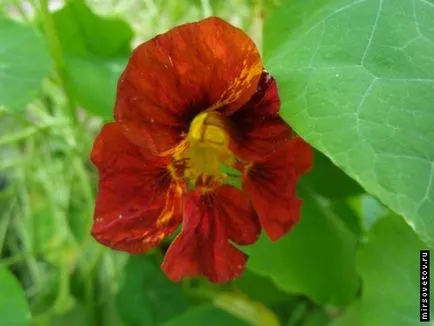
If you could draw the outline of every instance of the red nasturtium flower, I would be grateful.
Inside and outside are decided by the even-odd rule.
[[[301,201],[295,196],[297,178],[309,169],[312,159],[311,148],[300,138],[293,135],[290,128],[278,115],[280,104],[276,82],[264,69],[257,48],[245,33],[218,18],[209,18],[199,22],[182,25],[137,47],[119,81],[114,116],[115,122],[106,124],[96,138],[91,156],[92,161],[98,169],[100,177],[92,234],[101,244],[134,254],[143,253],[156,246],[182,224],[182,229],[170,246],[161,267],[170,279],[177,281],[186,276],[205,275],[211,282],[224,283],[243,273],[247,256],[232,244],[247,245],[256,241],[262,227],[271,239],[275,240],[286,234],[299,219]],[[230,178],[239,178],[242,184],[241,190],[229,184]],[[224,172],[223,166],[239,171],[239,175]]]

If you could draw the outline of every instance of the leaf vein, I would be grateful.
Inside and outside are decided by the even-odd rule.
[[[361,65],[364,65],[364,62],[366,58],[372,43],[378,24],[382,9],[383,3],[384,0],[379,0],[379,6],[378,4],[377,14],[372,28],[371,33],[368,39],[368,42],[362,56],[361,61]]]

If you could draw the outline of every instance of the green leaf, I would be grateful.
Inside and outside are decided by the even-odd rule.
[[[66,6],[53,15],[55,24],[65,57],[68,71],[68,83],[80,105],[89,111],[104,118],[111,119],[116,95],[116,87],[117,81],[128,59],[130,52],[130,45],[133,35],[132,29],[124,22],[118,19],[110,18],[102,18],[91,11],[82,0],[68,2]]]
[[[88,324],[88,319],[87,312],[85,306],[81,304],[77,304],[74,308],[65,314],[58,316],[51,321],[51,325],[54,326],[67,326],[86,325],[87,322]]]
[[[363,229],[368,230],[380,219],[387,215],[390,211],[373,197],[369,195],[364,195],[359,197],[360,205],[360,215],[362,219]]]
[[[187,312],[180,316],[163,324],[162,326],[204,326],[202,325],[211,326],[249,326],[246,322],[242,321],[219,309],[209,304],[196,307],[187,311]]]
[[[84,57],[93,54],[100,57],[109,58],[128,55],[130,51],[129,43],[133,36],[131,28],[124,22],[118,19],[110,18],[103,18],[92,12],[85,4],[83,0],[71,1],[64,7],[54,14],[57,32],[62,42],[62,46],[63,50],[70,54]]]
[[[310,0],[306,1],[288,1],[266,22],[264,38],[265,58],[267,68],[276,78],[281,91],[283,116],[301,136],[326,155],[366,189],[404,218],[430,246],[434,246],[434,146],[434,115],[432,111],[434,104],[434,23],[434,7],[431,2],[422,0]]]
[[[386,325],[414,325],[418,323],[419,317],[419,250],[426,249],[426,244],[422,242],[402,218],[395,216],[388,216],[377,223],[368,235],[368,241],[360,250],[358,256],[358,269],[362,277],[363,283],[362,309],[363,313],[363,325],[375,326]]]
[[[13,275],[6,267],[0,265],[0,293],[3,295],[0,295],[0,326],[15,326],[28,325],[31,316],[28,304],[24,292],[16,278]]]
[[[303,294],[308,296],[313,300],[321,304],[326,303],[340,305],[348,304],[355,297],[358,286],[355,263],[356,239],[352,233],[339,218],[335,216],[332,212],[309,196],[305,196],[303,206],[301,220],[289,234],[273,244],[264,234],[255,245],[245,248],[249,255],[248,267],[257,273],[268,276],[279,286],[290,293]]]
[[[362,278],[363,283],[362,298],[357,301],[339,318],[329,326],[381,326],[385,325],[408,326],[419,325],[419,251],[427,247],[401,217],[390,215],[381,219],[375,224],[367,235],[367,241],[360,249],[358,253],[358,270]]]
[[[324,155],[320,152],[315,150],[314,155],[313,167],[302,179],[302,183],[310,188],[318,194],[328,198],[333,199],[352,196],[360,194],[364,192],[360,185],[348,176],[340,169],[335,165]],[[330,182],[331,179],[334,182]]]
[[[247,269],[241,276],[232,283],[236,288],[240,290],[245,294],[251,299],[260,302],[269,304],[285,300],[291,298],[288,294],[282,291],[272,282],[270,278],[259,275]]]
[[[51,63],[49,52],[43,39],[36,31],[33,27],[17,23],[0,16],[0,38],[1,42],[0,61],[0,106],[4,106],[11,111],[17,111],[25,108],[26,104],[34,98],[39,90],[43,79],[49,74]]]
[[[362,322],[361,309],[361,304],[362,304],[360,300],[357,300],[347,307],[347,309],[337,318],[328,324],[326,325],[329,326],[363,326]],[[370,325],[365,325],[368,326]]]
[[[147,255],[132,256],[127,264],[124,281],[120,289],[117,299],[117,303],[120,315],[128,326],[139,326],[158,325],[176,316],[186,310],[189,304],[178,286],[168,280],[161,270],[154,262],[151,256]]]
[[[247,322],[251,325],[256,325],[279,326],[280,324],[278,316],[275,313],[262,303],[253,301],[243,294],[238,293],[222,292],[213,296],[213,304],[217,307],[231,314],[231,315]]]
[[[316,308],[318,309],[311,310],[302,323],[301,326],[313,326],[328,325],[326,324],[330,321],[330,317],[323,309],[319,308]],[[293,326],[291,325],[286,325],[289,326]]]
[[[354,209],[348,202],[348,200],[334,200],[329,202],[329,207],[342,221],[353,234],[358,238],[362,235],[363,229],[362,231],[361,219],[358,214]],[[363,196],[359,196],[358,199]]]
[[[127,62],[126,58],[107,60],[102,60],[89,57],[85,58],[73,57],[68,57],[69,74],[71,81],[71,87],[76,97],[81,105],[90,112],[112,121],[114,103],[116,96],[116,87],[118,79]]]

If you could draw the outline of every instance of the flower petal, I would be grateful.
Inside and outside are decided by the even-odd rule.
[[[169,278],[174,281],[178,281],[184,277],[204,275],[211,281],[215,283],[225,283],[239,276],[244,270],[247,258],[248,257],[228,242],[228,235],[225,228],[224,213],[221,212],[218,200],[218,196],[214,196],[214,193],[195,191],[187,194],[184,198],[184,216],[182,232],[177,236],[169,248],[163,261],[162,268]]]
[[[206,109],[218,109],[227,112],[232,112],[247,102],[254,93],[262,70],[262,63],[256,46],[244,32],[220,19],[212,17],[195,23],[184,24],[141,45],[135,49],[125,71],[119,80],[117,100],[115,108],[115,120],[120,122],[127,137],[136,144],[145,144],[152,150],[159,153],[164,152],[176,146],[188,131],[189,124],[198,113]]]
[[[268,73],[263,72],[255,94],[252,97],[247,103],[230,117],[232,125],[236,126],[231,133],[231,137],[230,148],[235,155],[245,161],[253,161],[260,160],[265,156],[270,154],[278,148],[292,136],[291,128],[283,121],[278,114],[280,106],[280,101],[277,86],[275,80]]]
[[[240,245],[245,245],[254,243],[258,238],[261,230],[258,217],[252,207],[248,198],[238,189],[229,185],[224,185],[216,189],[214,195],[216,204],[219,211],[219,217],[222,221],[226,233],[229,239]]]
[[[125,137],[116,123],[105,124],[95,141],[91,156],[92,161],[98,169],[100,177],[92,233],[96,240],[105,245],[118,250],[127,251],[131,253],[141,253],[155,246],[163,239],[173,232],[181,221],[181,204],[182,190],[172,179],[167,167],[168,163],[167,159],[152,156],[129,142]]]
[[[299,220],[301,202],[296,196],[296,185],[298,177],[309,169],[312,163],[312,152],[310,146],[298,137],[286,142],[278,151],[262,160],[254,163],[244,171],[243,182],[243,188],[247,193],[259,217],[262,226],[272,241],[278,239],[287,233]]]

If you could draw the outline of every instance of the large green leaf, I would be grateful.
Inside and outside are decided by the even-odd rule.
[[[9,20],[0,16],[0,38],[1,42],[0,59],[0,106],[4,106],[11,110],[19,110],[24,108],[26,104],[34,98],[40,88],[42,81],[48,74],[50,69],[51,63],[49,52],[43,39],[36,31],[33,27],[20,24]]]
[[[30,310],[23,291],[19,283],[6,267],[0,265],[0,317],[0,326],[16,326],[27,325],[30,320]]]
[[[184,314],[170,321],[163,324],[162,326],[204,326],[202,325],[211,326],[249,326],[246,322],[240,320],[232,316],[226,312],[210,305],[203,305],[192,309],[188,311]]]
[[[127,265],[124,281],[117,298],[117,302],[119,313],[122,318],[128,326],[140,326],[157,325],[174,317],[186,310],[188,306],[187,300],[178,286],[169,281],[149,255],[143,255],[139,256],[132,256]]]
[[[89,111],[105,118],[111,118],[115,101],[117,80],[126,64],[130,51],[130,43],[134,34],[129,25],[118,19],[100,17],[91,11],[82,0],[71,1],[63,8],[53,15],[56,27],[64,53],[67,65],[69,85],[80,105]]]
[[[421,241],[409,226],[405,224],[401,217],[390,216],[379,221],[368,235],[368,241],[360,251],[358,255],[358,269],[363,279],[363,293],[362,300],[364,325],[377,326],[388,324],[399,325],[416,325],[419,319],[419,250],[426,249],[426,244]]]
[[[414,232],[404,221],[401,217],[390,215],[380,220],[373,227],[367,235],[367,242],[363,245],[358,254],[358,269],[363,281],[362,295],[361,300],[357,302],[339,319],[332,325],[346,326],[355,325],[353,321],[359,320],[360,326],[382,326],[386,325],[407,326],[419,325],[419,250],[426,249],[426,244],[421,241]]]
[[[347,304],[354,299],[358,286],[355,263],[356,238],[340,219],[329,210],[308,196],[305,196],[301,220],[291,233],[274,243],[263,235],[254,246],[244,248],[249,254],[248,268],[258,273],[268,276],[283,289],[291,293],[304,294],[319,303],[327,303],[339,305]]]
[[[265,23],[264,46],[266,66],[277,79],[283,104],[283,116],[299,134],[325,154],[370,192],[399,214],[405,216],[406,220],[430,246],[434,245],[434,143],[434,18],[434,5],[430,0],[308,0],[304,1],[288,1]]]

